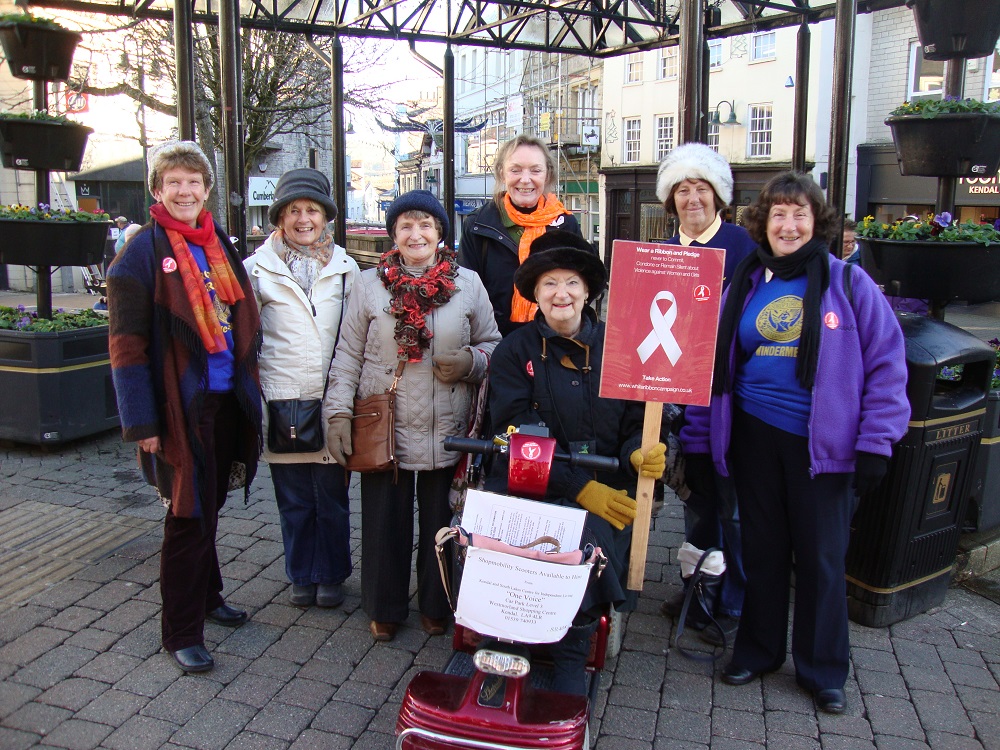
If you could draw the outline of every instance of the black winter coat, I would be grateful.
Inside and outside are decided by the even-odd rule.
[[[514,273],[520,265],[518,255],[518,244],[513,240],[505,227],[496,202],[491,200],[471,214],[464,222],[458,259],[460,265],[477,273],[482,280],[492,304],[498,328],[504,337],[525,324],[515,323],[510,320]],[[562,224],[548,229],[563,229],[580,235],[579,225],[575,217],[568,213],[563,215]]]
[[[642,402],[600,398],[599,387],[605,329],[591,307],[584,307],[584,327],[576,341],[562,337],[550,330],[539,311],[534,321],[516,329],[496,347],[490,364],[490,405],[494,433],[505,432],[507,425],[543,425],[549,428],[562,452],[579,452],[585,443],[590,453],[619,457],[620,469],[613,473],[587,471],[558,461],[553,464],[546,501],[577,507],[576,496],[591,479],[628,492],[634,498],[637,478],[628,458],[641,444],[644,409]],[[580,610],[612,602],[620,610],[634,607],[634,599],[625,591],[632,526],[620,532],[598,516],[588,513],[586,527],[610,560],[604,575],[589,588]],[[507,461],[496,461],[485,489],[503,493],[507,488]],[[588,346],[590,372],[585,372]],[[543,338],[547,357],[542,358]]]

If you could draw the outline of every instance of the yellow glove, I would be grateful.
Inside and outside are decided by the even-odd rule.
[[[329,417],[327,432],[327,449],[340,466],[346,465],[347,457],[352,454],[352,445],[351,430],[352,420],[350,416],[341,415]]]
[[[632,524],[635,518],[637,505],[636,501],[628,496],[626,490],[617,490],[607,485],[591,480],[584,487],[577,496],[576,501],[584,508],[590,512],[602,518],[619,530],[623,530],[626,525]]]
[[[473,366],[473,353],[466,349],[450,350],[432,357],[434,375],[443,383],[450,384],[457,382],[471,373]]]
[[[666,447],[664,443],[658,443],[647,450],[644,455],[641,449],[634,450],[630,456],[630,461],[637,474],[644,477],[656,479],[662,478],[666,465]]]

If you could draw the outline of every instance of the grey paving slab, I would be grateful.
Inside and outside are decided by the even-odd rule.
[[[205,634],[218,666],[209,674],[184,676],[160,647],[158,574],[160,506],[134,475],[134,451],[111,432],[49,453],[0,445],[0,511],[28,503],[47,514],[111,514],[144,534],[65,579],[50,584],[22,604],[0,600],[0,748],[102,748],[106,750],[295,750],[392,747],[396,715],[408,681],[421,669],[440,669],[450,654],[450,639],[426,637],[414,611],[393,644],[373,644],[360,606],[359,487],[352,483],[352,551],[356,571],[347,583],[347,602],[337,610],[300,609],[288,605],[277,512],[265,466],[248,506],[232,501],[223,512],[220,537],[227,597],[251,610],[251,622],[236,630],[209,625]],[[659,602],[679,589],[675,550],[683,540],[682,508],[671,496],[654,519],[644,588],[637,611],[623,620],[622,652],[608,661],[592,714],[593,747],[617,750],[746,750],[751,748],[846,750],[909,748],[1000,750],[1000,605],[975,591],[953,588],[940,606],[888,629],[852,625],[852,671],[847,688],[850,707],[843,717],[817,713],[810,696],[796,686],[791,659],[776,673],[737,689],[719,682],[710,665],[687,660],[670,643],[674,624],[659,614]]]

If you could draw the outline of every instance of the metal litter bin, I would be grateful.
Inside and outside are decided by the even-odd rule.
[[[987,396],[985,423],[973,476],[971,494],[966,521],[966,529],[981,532],[1000,527],[1000,391],[992,390]]]
[[[887,476],[880,489],[863,498],[853,520],[847,560],[848,609],[851,619],[865,626],[884,627],[924,611],[942,602],[951,580],[958,542],[972,485],[973,469],[983,433],[994,352],[984,341],[946,322],[902,312],[897,315],[904,334],[908,374],[907,393],[912,413],[907,434],[894,449]]]

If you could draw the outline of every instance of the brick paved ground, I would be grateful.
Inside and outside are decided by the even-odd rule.
[[[288,607],[277,513],[265,466],[247,505],[232,497],[220,520],[219,545],[228,602],[250,609],[251,621],[235,631],[209,624],[205,632],[218,666],[206,675],[184,676],[159,646],[158,542],[162,509],[136,473],[133,449],[111,433],[51,451],[0,446],[0,748],[56,747],[71,750],[108,749],[294,750],[392,747],[395,718],[406,683],[417,670],[441,668],[449,656],[449,638],[427,638],[412,612],[409,624],[391,644],[373,644],[359,602],[359,569],[347,583],[348,601],[337,611]],[[1000,748],[1000,605],[960,587],[951,589],[943,606],[885,630],[852,626],[853,668],[847,687],[850,704],[846,716],[817,714],[809,697],[796,687],[790,665],[758,682],[736,689],[712,679],[707,666],[687,660],[668,647],[671,625],[657,613],[660,601],[676,590],[677,569],[672,556],[682,540],[681,508],[673,499],[658,512],[651,535],[645,587],[638,611],[627,617],[621,653],[609,663],[591,725],[597,748],[608,750],[779,749],[882,750]],[[359,505],[356,486],[352,489],[353,547],[357,565]]]

